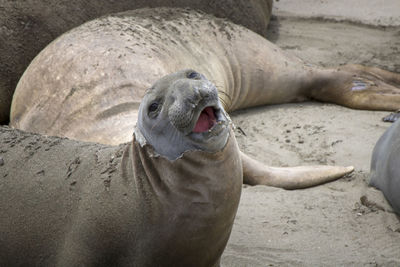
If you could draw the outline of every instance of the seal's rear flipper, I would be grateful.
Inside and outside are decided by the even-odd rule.
[[[396,110],[398,111],[392,113],[388,115],[381,119],[385,122],[392,122],[392,123],[396,121],[400,118],[400,110]]]
[[[355,167],[349,166],[350,167],[334,166],[310,166],[288,167],[281,168],[277,167],[270,167],[265,165],[258,161],[253,159],[241,152],[241,156],[243,167],[243,177],[244,183],[252,185],[265,185],[283,188],[286,189],[300,189],[314,186],[335,180],[353,171]]]
[[[394,111],[400,109],[400,74],[387,71],[377,68],[351,64],[353,65],[346,65],[334,70],[320,70],[314,73],[314,77],[311,80],[311,88],[309,97],[321,101],[334,103],[357,109]]]

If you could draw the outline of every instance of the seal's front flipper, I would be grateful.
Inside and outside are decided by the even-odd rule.
[[[396,110],[398,111],[392,113],[388,115],[381,119],[385,122],[392,122],[392,123],[396,121],[400,118],[400,110]]]
[[[387,71],[377,68],[358,65],[346,65],[334,70],[325,70],[314,72],[315,76],[311,83],[310,97],[322,101],[334,103],[356,109],[375,110],[383,110],[392,111],[400,109],[400,74]]]
[[[335,180],[353,171],[355,167],[349,166],[350,167],[334,166],[310,166],[288,167],[283,168],[267,166],[258,161],[253,159],[241,152],[241,156],[243,167],[243,177],[244,183],[252,185],[265,185],[283,188],[286,189],[300,189],[314,186]]]

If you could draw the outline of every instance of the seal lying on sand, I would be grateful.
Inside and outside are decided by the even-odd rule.
[[[242,168],[239,150],[228,118],[219,101],[216,88],[208,81],[193,71],[182,71],[163,78],[148,90],[139,108],[139,118],[132,143],[115,148],[100,147],[95,144],[78,144],[64,140],[65,146],[75,146],[75,154],[65,154],[66,150],[56,144],[59,156],[63,160],[49,159],[38,173],[23,175],[24,171],[16,167],[8,169],[8,176],[1,172],[0,189],[1,202],[0,209],[0,266],[208,266],[217,266],[230,234],[240,197],[242,182]],[[22,153],[20,163],[26,164],[24,170],[37,168],[37,163]],[[43,157],[51,153],[45,152],[48,143],[38,144],[34,142]],[[98,169],[100,163],[109,160],[106,170]],[[72,162],[68,167],[64,162]]]
[[[165,6],[174,7],[191,7],[221,17],[227,18],[252,30],[264,35],[271,14],[272,0],[217,0],[120,0],[116,1],[104,0],[52,0],[50,4],[46,2],[34,0],[26,0],[24,1],[1,1],[0,8],[0,123],[8,122],[12,95],[19,79],[30,62],[43,48],[58,36],[71,29],[87,21],[107,14],[140,8]]]
[[[230,121],[219,100],[216,87],[202,75],[192,70],[185,70],[161,78],[146,93],[140,105],[137,125],[135,129],[133,142],[117,147],[108,147],[98,144],[82,143],[48,137],[39,138],[34,135],[10,131],[13,136],[4,139],[3,155],[7,157],[0,167],[0,246],[0,266],[9,266],[216,266],[229,238],[240,197],[243,176],[247,171],[242,169],[242,155],[237,145]],[[299,187],[306,186],[339,176],[353,169],[327,166],[313,171],[297,180],[289,175],[276,175],[277,181],[287,180],[287,184],[295,184]],[[270,172],[258,165],[258,172]],[[19,161],[7,161],[7,158],[19,158]],[[316,181],[313,174],[321,175]],[[288,172],[286,167],[281,173]]]
[[[397,110],[400,106],[400,75],[378,69],[351,65],[333,69],[321,69],[309,66],[297,58],[289,55],[262,37],[243,27],[201,12],[185,9],[162,8],[134,10],[96,19],[70,31],[54,41],[35,58],[22,77],[14,94],[11,111],[11,126],[24,130],[50,135],[64,136],[75,139],[110,144],[118,144],[129,140],[136,120],[138,107],[146,89],[155,81],[161,77],[185,68],[196,69],[217,86],[223,107],[229,111],[260,105],[301,101],[312,99],[340,104],[353,108],[383,110]]]
[[[75,139],[110,144],[117,144],[128,141],[135,123],[139,104],[147,88],[160,77],[184,68],[194,68],[211,80],[217,86],[223,107],[228,111],[259,105],[299,101],[310,99],[332,102],[355,108],[397,110],[400,104],[399,87],[400,75],[378,69],[351,65],[335,69],[321,69],[308,66],[298,59],[287,54],[260,36],[245,28],[201,12],[185,9],[162,8],[136,10],[108,16],[87,23],[61,36],[38,55],[21,78],[14,96],[11,113],[11,126],[25,130],[50,135],[66,136]],[[251,184],[264,184],[282,186],[281,183],[272,183],[272,178],[287,174],[272,168],[265,173],[266,168],[256,168],[258,164],[243,155],[244,180]],[[297,188],[296,184],[285,188]],[[310,174],[311,167],[304,172]]]
[[[396,213],[400,215],[400,138],[400,120],[399,120],[385,131],[376,144],[372,154],[371,164],[370,185],[373,186],[382,191],[388,201],[394,209]]]

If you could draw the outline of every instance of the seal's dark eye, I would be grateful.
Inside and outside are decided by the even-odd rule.
[[[186,76],[187,76],[187,78],[191,79],[195,79],[200,77],[200,74],[196,72],[192,71],[190,72],[188,72]]]
[[[158,105],[160,105],[156,102],[154,102],[149,106],[148,110],[149,112],[153,112],[157,110],[158,109]]]

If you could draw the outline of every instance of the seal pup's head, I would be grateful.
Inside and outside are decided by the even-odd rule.
[[[146,143],[152,146],[157,154],[165,157],[170,160],[174,160],[182,156],[184,152],[189,151],[198,150],[210,152],[215,152],[221,150],[227,142],[230,130],[229,131],[231,121],[220,103],[218,96],[218,92],[215,86],[201,74],[193,70],[182,70],[159,79],[146,93],[139,107],[138,120],[135,131],[135,137],[143,147]]]

